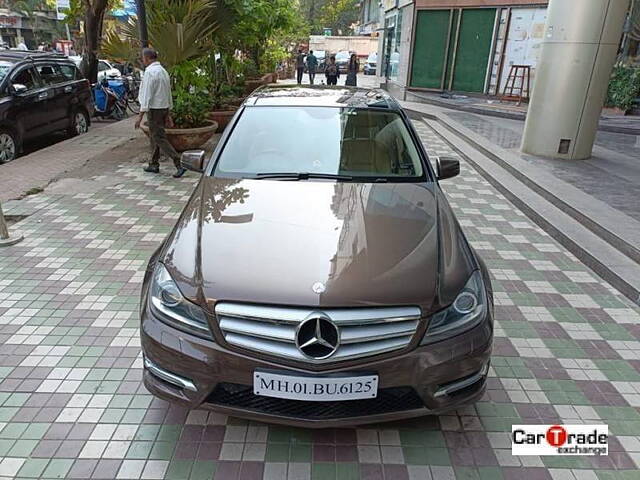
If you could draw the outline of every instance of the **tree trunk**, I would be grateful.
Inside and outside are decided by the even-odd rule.
[[[102,33],[104,16],[107,6],[107,0],[84,0],[85,12],[85,24],[84,28],[85,44],[86,49],[82,64],[84,76],[92,83],[97,83],[98,65],[98,56],[100,49],[100,44]]]

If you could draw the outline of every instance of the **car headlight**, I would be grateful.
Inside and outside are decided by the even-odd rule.
[[[163,264],[159,263],[155,267],[150,290],[149,301],[152,312],[156,315],[158,319],[176,328],[210,339],[212,338],[205,312],[198,306],[185,299]]]
[[[487,298],[483,279],[480,270],[474,271],[469,280],[450,306],[443,310],[434,314],[431,318],[424,338],[421,343],[426,344],[438,341],[474,327],[486,317],[487,307]]]

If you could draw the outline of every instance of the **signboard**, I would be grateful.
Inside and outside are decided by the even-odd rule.
[[[331,36],[332,34],[332,29],[330,28],[324,28],[323,31],[323,35],[326,36]]]
[[[22,21],[21,17],[16,16],[12,16],[0,15],[0,28],[5,28],[18,29],[22,28]]]
[[[70,8],[70,0],[57,0],[56,10],[57,12],[57,19],[59,20],[63,20],[66,18],[66,14],[63,11]]]

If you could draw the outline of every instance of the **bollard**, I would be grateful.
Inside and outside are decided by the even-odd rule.
[[[6,223],[1,204],[0,202],[0,247],[13,245],[23,240],[23,235],[14,235],[12,238],[9,234],[7,223]]]

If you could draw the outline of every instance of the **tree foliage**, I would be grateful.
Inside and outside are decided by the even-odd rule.
[[[357,22],[359,18],[360,8],[360,0],[301,0],[300,8],[305,21],[309,24],[312,34],[322,34],[325,28],[331,29],[334,35],[350,35],[352,32],[351,25]]]
[[[308,28],[300,14],[298,0],[226,0],[226,5],[234,11],[236,19],[226,38],[222,40],[221,46],[229,51],[241,50],[249,54],[257,66],[267,70],[273,70],[272,65],[265,65],[264,62],[267,58],[272,62],[277,60],[282,52],[289,44],[297,41],[307,36],[309,32]]]

